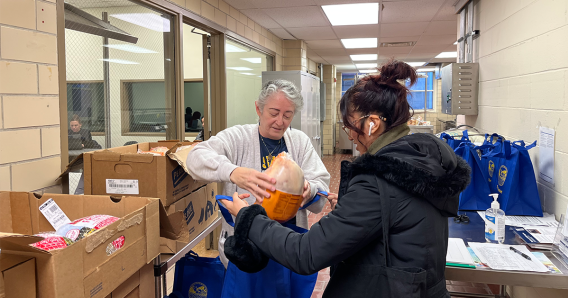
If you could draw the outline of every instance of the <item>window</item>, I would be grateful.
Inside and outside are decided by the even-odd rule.
[[[159,81],[145,80],[143,81],[122,81],[123,89],[121,102],[122,104],[122,133],[125,135],[164,135],[167,127],[166,121],[169,109],[165,108],[165,86],[164,81]],[[186,108],[190,107],[193,115],[197,112],[203,114],[204,97],[202,80],[189,80],[184,82],[184,103]],[[192,131],[192,129],[186,125],[186,131]]]
[[[83,128],[89,130],[94,135],[104,135],[104,86],[102,81],[94,81],[90,82],[67,82],[67,94],[68,100],[67,105],[68,117],[70,122],[76,114],[79,118]]]
[[[418,73],[419,77],[416,82],[413,86],[409,86],[409,81],[406,82],[406,86],[410,89],[411,93],[409,94],[407,98],[410,105],[414,110],[424,110],[425,102],[425,96],[428,111],[434,109],[433,104],[433,93],[434,72],[426,72],[424,73]]]
[[[343,96],[348,89],[355,84],[355,74],[348,73],[344,73],[343,75],[342,73],[342,89],[341,96]]]

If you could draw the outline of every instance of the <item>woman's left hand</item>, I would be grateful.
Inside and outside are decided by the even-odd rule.
[[[231,214],[236,217],[238,213],[242,208],[248,207],[250,205],[243,199],[250,197],[249,193],[239,195],[236,191],[233,195],[233,201],[231,201],[223,199],[220,200],[229,212]]]
[[[301,206],[302,207],[312,199],[311,196],[311,187],[308,181],[306,180],[305,179],[304,186],[304,191],[302,195],[303,199]]]

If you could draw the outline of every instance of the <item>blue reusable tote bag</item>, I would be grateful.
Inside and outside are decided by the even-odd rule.
[[[492,200],[489,196],[491,192],[486,172],[482,164],[481,155],[486,151],[492,149],[491,145],[476,146],[469,142],[462,142],[455,151],[456,155],[460,156],[467,162],[471,169],[470,183],[464,191],[460,194],[459,201],[459,210],[485,210],[489,208]]]
[[[468,142],[466,143],[471,143],[467,130],[463,130],[463,134],[461,139],[456,139],[452,136],[446,133],[442,133],[440,136],[440,139],[444,140],[453,150],[457,149],[461,143]]]
[[[497,141],[493,150],[482,157],[488,159],[490,179],[490,188],[493,193],[498,193],[501,209],[508,215],[539,216],[543,215],[540,198],[537,187],[536,179],[531,159],[528,151],[536,146],[536,141],[528,146],[522,141],[513,142],[505,140]]]
[[[269,260],[268,265],[262,270],[256,273],[247,273],[240,270],[233,263],[229,262],[226,273],[222,296],[224,298],[240,298],[244,297],[251,298],[310,298],[316,283],[318,274],[306,275],[301,275],[294,272],[273,260]],[[228,211],[218,199],[226,199],[232,202],[232,197],[226,196],[218,195],[216,196],[222,215],[231,226],[235,226],[232,217]],[[299,233],[304,233],[308,231],[294,225],[284,224],[283,225]],[[303,209],[314,203],[320,199],[319,195],[300,209]]]
[[[211,258],[199,257],[195,252],[190,251],[186,256],[176,263],[173,291],[170,297],[174,298],[220,298],[222,293],[225,273],[225,268],[219,258]]]

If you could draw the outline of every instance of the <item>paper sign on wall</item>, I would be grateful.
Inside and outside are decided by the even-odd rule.
[[[539,177],[544,181],[551,184],[554,184],[554,151],[555,133],[554,129],[544,127],[540,127],[539,130]]]

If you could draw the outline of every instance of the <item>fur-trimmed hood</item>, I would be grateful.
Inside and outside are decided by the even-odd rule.
[[[457,213],[459,201],[459,194],[466,188],[470,181],[470,166],[460,157],[456,156],[451,148],[444,142],[433,135],[425,134],[413,134],[402,138],[384,147],[374,155],[364,154],[349,165],[351,177],[360,174],[369,174],[374,173],[402,189],[412,194],[425,199],[438,209],[453,215]]]

